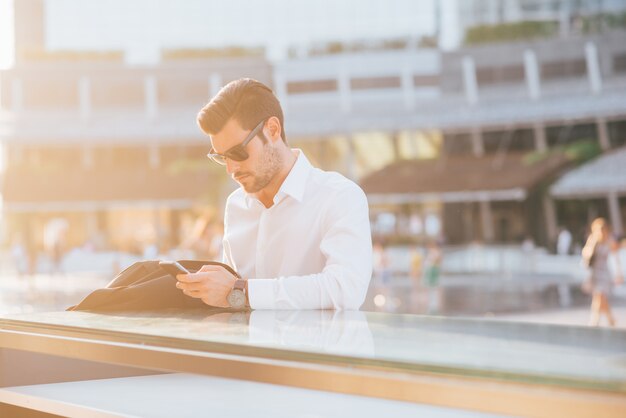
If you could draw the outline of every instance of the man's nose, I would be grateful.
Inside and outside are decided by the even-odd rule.
[[[225,159],[226,163],[227,173],[230,175],[237,171],[240,165],[238,162],[228,158]]]

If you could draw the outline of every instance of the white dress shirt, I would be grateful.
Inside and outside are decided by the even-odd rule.
[[[250,304],[253,309],[359,309],[365,298],[372,272],[372,248],[367,198],[360,187],[340,174],[314,168],[299,149],[297,160],[274,198],[274,205],[268,209],[257,199],[240,188],[231,194],[226,202],[223,260],[247,279]]]

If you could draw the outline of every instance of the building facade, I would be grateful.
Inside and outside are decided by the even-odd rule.
[[[556,238],[560,208],[545,191],[548,184],[575,162],[551,154],[584,140],[596,144],[600,153],[626,145],[626,31],[610,31],[594,35],[467,47],[448,53],[408,45],[399,49],[320,55],[269,62],[259,50],[228,58],[209,50],[163,51],[161,63],[148,66],[128,66],[121,52],[49,53],[36,32],[15,38],[24,41],[14,68],[0,72],[0,138],[4,147],[3,200],[5,244],[20,234],[40,246],[46,224],[61,217],[69,221],[72,246],[92,240],[126,250],[142,243],[157,241],[166,247],[180,244],[205,206],[216,206],[215,213],[234,184],[205,158],[209,145],[194,123],[197,111],[226,82],[246,75],[271,85],[285,108],[287,136],[291,144],[304,150],[316,164],[362,182],[369,195],[374,230],[388,235],[409,231],[417,240],[446,236],[449,243],[464,243],[472,240],[514,242],[529,234],[537,243],[548,244]],[[368,178],[399,167],[402,175],[368,191]],[[481,174],[473,184],[454,180],[470,171]],[[441,184],[425,180],[428,176],[453,178]],[[623,201],[613,213],[624,213]],[[492,178],[510,179],[502,184]]]

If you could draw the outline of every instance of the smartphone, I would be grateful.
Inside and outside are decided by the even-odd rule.
[[[160,261],[159,263],[160,267],[161,267],[170,274],[175,277],[179,274],[190,274],[190,272],[184,267],[179,263],[176,261]]]

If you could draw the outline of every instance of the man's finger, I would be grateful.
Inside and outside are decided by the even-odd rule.
[[[203,265],[198,272],[201,272],[218,271],[224,268],[223,267],[218,265]]]
[[[185,290],[199,291],[204,289],[204,284],[202,283],[196,282],[188,283],[178,282],[176,285],[177,288]]]
[[[201,298],[203,297],[203,293],[199,291],[187,290],[183,290],[183,293],[188,296],[195,298]]]
[[[176,276],[176,278],[179,282],[188,283],[200,282],[204,280],[201,276],[196,273],[192,273],[188,274],[180,274]]]

